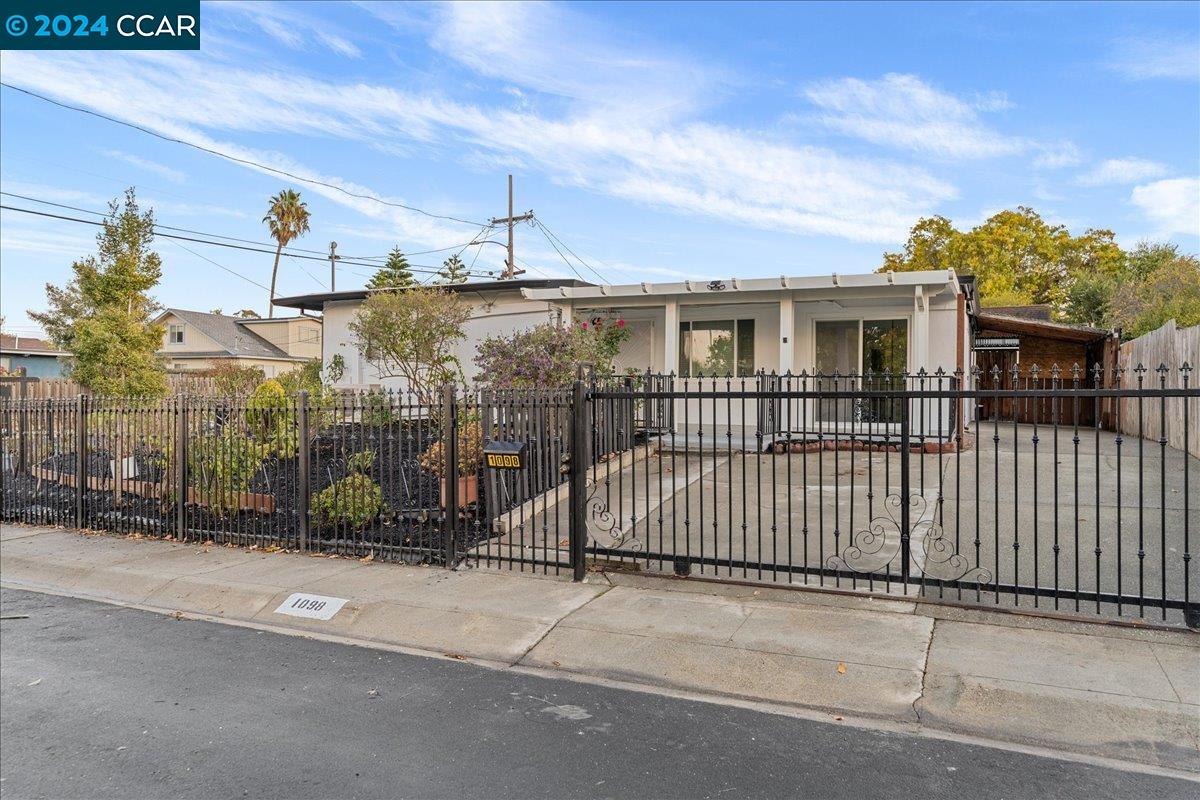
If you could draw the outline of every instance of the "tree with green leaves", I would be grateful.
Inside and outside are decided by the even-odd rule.
[[[398,245],[390,251],[384,264],[367,282],[367,289],[406,289],[419,285],[412,272],[410,264]]]
[[[468,278],[468,271],[466,266],[461,260],[457,254],[451,256],[444,261],[443,266],[438,272],[434,282],[438,284],[459,284],[467,282]]]
[[[310,216],[305,203],[301,200],[298,192],[291,189],[284,189],[270,199],[268,210],[262,221],[268,226],[271,237],[277,242],[277,246],[271,280],[269,303],[269,317],[273,317],[277,274],[282,248],[309,231]]]
[[[119,396],[163,396],[169,391],[164,369],[155,353],[162,345],[163,329],[151,321],[160,307],[148,293],[159,281],[162,273],[161,258],[151,248],[154,235],[154,211],[140,212],[133,187],[125,192],[123,203],[114,198],[97,237],[97,253],[72,263],[73,279],[64,287],[46,284],[48,308],[45,312],[28,312],[59,348],[69,352],[65,366],[70,377],[96,394]]]
[[[1072,236],[1065,226],[1048,223],[1033,209],[1022,206],[1016,209],[998,212],[979,225],[965,232],[957,230],[945,217],[923,218],[915,224],[902,253],[884,253],[882,271],[907,271],[954,269],[960,274],[974,275],[983,305],[1018,305],[1048,302],[1061,312],[1068,301],[1068,290],[1075,278],[1082,275],[1116,275],[1123,269],[1125,256],[1110,230],[1088,230],[1079,236]]]
[[[1180,328],[1200,324],[1200,261],[1195,254],[1181,254],[1176,244],[1140,242],[1129,255],[1127,268],[1113,284],[1109,326],[1121,328],[1124,338],[1133,338],[1156,329],[1173,318]]]
[[[356,346],[382,377],[401,377],[423,404],[433,403],[438,387],[446,383],[462,381],[461,363],[451,350],[465,338],[464,326],[473,308],[457,294],[442,288],[418,286],[403,292],[379,292],[371,294],[361,305],[348,326]]]

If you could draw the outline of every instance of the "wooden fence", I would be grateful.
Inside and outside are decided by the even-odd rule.
[[[1166,388],[1182,387],[1182,373],[1175,368],[1186,363],[1193,368],[1188,375],[1188,385],[1194,387],[1200,379],[1200,325],[1179,329],[1173,319],[1159,328],[1121,345],[1119,359],[1121,388],[1138,388],[1139,376],[1145,388],[1159,388],[1165,384],[1156,369],[1163,363],[1169,368],[1164,376]],[[1122,433],[1157,440],[1161,436],[1166,438],[1169,446],[1182,450],[1186,444],[1191,455],[1200,456],[1200,399],[1169,398],[1162,402],[1127,398],[1121,401],[1120,428]],[[1187,405],[1187,428],[1185,428],[1185,401]],[[1144,372],[1137,372],[1138,365],[1144,367]]]
[[[85,388],[68,378],[44,378],[17,376],[0,376],[0,399],[67,399],[76,397],[81,394],[90,394]],[[209,376],[177,373],[167,373],[170,395],[214,395],[219,394],[215,380]]]

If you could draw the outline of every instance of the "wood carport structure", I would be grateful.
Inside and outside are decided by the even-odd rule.
[[[1051,307],[1035,305],[1020,307],[1000,307],[980,309],[973,317],[973,362],[981,371],[981,387],[991,389],[1033,389],[1052,388],[1055,366],[1061,388],[1073,388],[1077,376],[1081,387],[1104,388],[1111,384],[1119,353],[1119,335],[1115,331],[1051,321]],[[1063,424],[1095,425],[1096,420],[1095,403],[1060,403],[1057,409],[1045,407],[1049,400],[1024,402],[1019,398],[981,399],[980,419],[999,419],[1027,423],[1057,421]],[[1101,425],[1110,428],[1112,411],[1107,400],[1100,403]]]

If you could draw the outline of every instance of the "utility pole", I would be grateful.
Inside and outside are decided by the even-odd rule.
[[[329,244],[330,277],[331,281],[331,292],[336,291],[336,262],[339,258],[336,254],[337,243],[335,241]]]
[[[516,275],[523,274],[525,270],[515,270],[513,223],[534,219],[534,213],[532,209],[521,215],[514,217],[513,198],[513,176],[508,174],[508,216],[504,218],[494,218],[489,221],[494,225],[506,224],[508,237],[507,244],[507,259],[505,269],[501,277],[506,280],[513,279]]]

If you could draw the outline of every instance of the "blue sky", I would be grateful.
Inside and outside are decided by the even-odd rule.
[[[377,197],[468,220],[484,220],[505,211],[505,174],[516,174],[518,210],[531,209],[584,262],[571,264],[586,279],[616,281],[870,271],[883,251],[900,248],[910,225],[923,215],[942,214],[967,227],[1004,208],[1026,203],[1075,232],[1110,227],[1127,246],[1142,238],[1171,239],[1191,253],[1200,249],[1200,12],[1199,4],[553,4],[203,3],[201,52],[4,52],[0,64],[3,81],[194,143]],[[0,90],[0,178],[4,191],[97,211],[130,184],[166,225],[267,242],[261,220],[268,196],[289,185],[301,190],[312,213],[312,232],[295,245],[322,251],[335,239],[342,255],[371,259],[398,244],[407,252],[456,248],[410,258],[433,267],[480,230],[286,179],[4,89]],[[92,227],[5,211],[0,219],[0,308],[11,330],[34,333],[24,311],[44,303],[43,283],[67,281],[72,259],[93,251]],[[165,305],[201,309],[265,308],[271,256],[160,239],[165,275],[156,295]],[[531,276],[574,274],[538,228],[517,228],[517,253]],[[283,260],[280,295],[327,289],[326,264]],[[499,269],[504,250],[474,245],[462,254],[478,271]],[[362,286],[370,268],[344,264],[337,288]],[[55,209],[5,196],[5,204]]]

